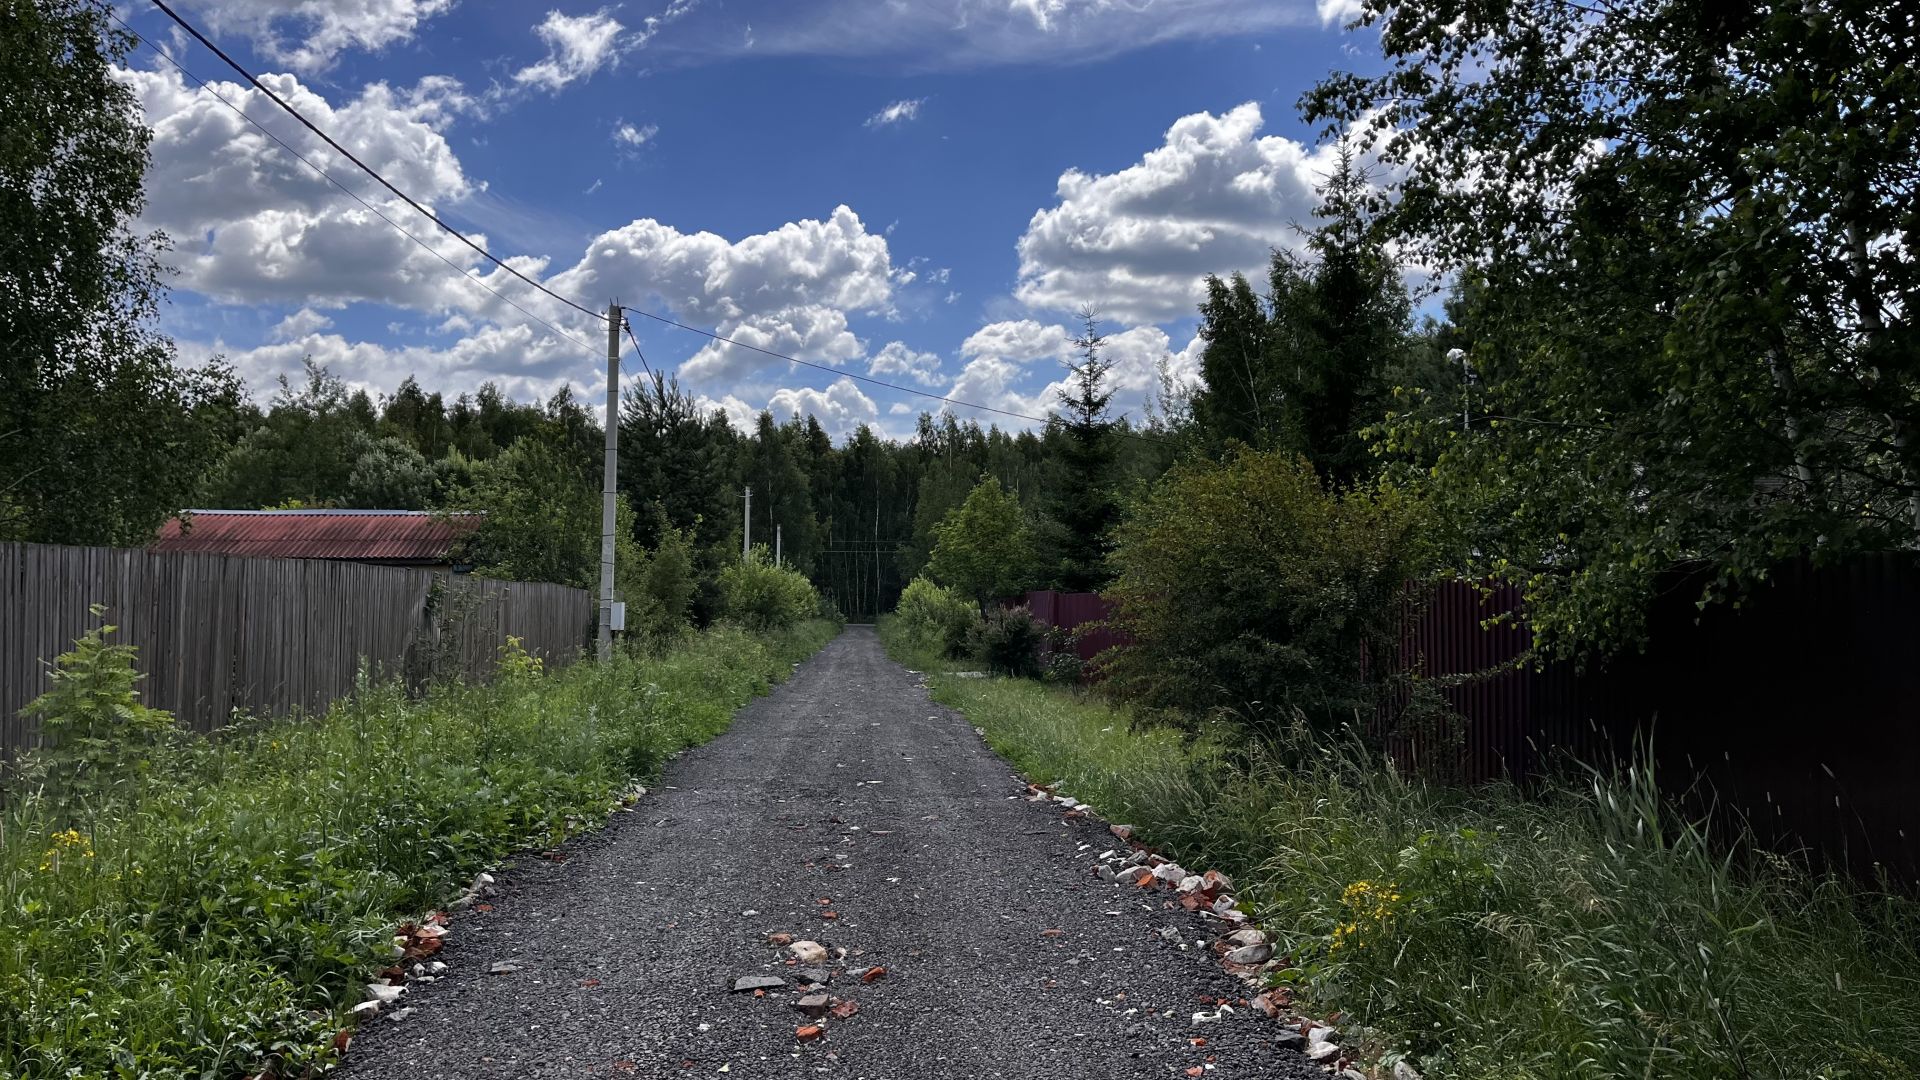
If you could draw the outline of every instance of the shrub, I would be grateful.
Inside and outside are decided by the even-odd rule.
[[[642,550],[633,558],[631,569],[623,576],[622,591],[628,606],[627,631],[630,637],[639,637],[650,643],[658,643],[673,638],[688,627],[690,614],[699,583],[695,568],[692,537],[688,531],[674,528],[662,518],[658,526],[659,539],[653,550]]]
[[[917,577],[903,590],[896,609],[901,628],[918,648],[934,652],[945,658],[956,658],[965,654],[970,633],[980,618],[974,605],[959,592],[941,587],[925,577]]]
[[[1176,465],[1131,509],[1117,531],[1114,624],[1134,640],[1108,667],[1115,688],[1152,708],[1229,712],[1268,734],[1283,729],[1298,711],[1325,728],[1373,707],[1361,660],[1368,643],[1390,640],[1404,583],[1421,568],[1420,519],[1415,507],[1391,487],[1329,492],[1306,461],[1288,453],[1237,448],[1223,461],[1193,460]]]
[[[1049,682],[1066,685],[1076,685],[1086,676],[1087,666],[1077,652],[1078,632],[1064,627],[1050,627],[1045,630],[1044,637],[1042,667],[1042,677]]]
[[[722,619],[750,630],[761,632],[788,628],[818,615],[822,601],[808,577],[794,570],[774,565],[765,547],[755,547],[752,557],[724,568],[719,576]]]
[[[989,671],[1016,676],[1034,676],[1040,673],[1040,648],[1044,641],[1044,630],[1024,606],[990,610],[975,626],[968,637],[972,657],[984,664]]]
[[[42,785],[47,796],[63,808],[130,793],[116,789],[135,783],[149,773],[173,733],[174,719],[167,711],[146,707],[135,689],[144,675],[134,667],[134,647],[106,642],[118,627],[104,623],[77,639],[73,650],[58,656],[49,690],[26,706],[23,714],[38,721],[41,745],[23,759],[18,770],[26,783]],[[105,608],[95,604],[90,610],[97,619],[104,616]]]

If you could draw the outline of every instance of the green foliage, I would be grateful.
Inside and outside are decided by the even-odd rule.
[[[817,616],[822,608],[820,597],[807,577],[794,570],[773,565],[768,549],[756,546],[751,557],[722,570],[719,579],[722,619],[754,631],[780,630]]]
[[[473,466],[473,486],[454,501],[458,509],[485,515],[479,528],[462,539],[460,551],[480,575],[510,580],[549,582],[598,590],[601,564],[603,499],[597,475],[554,432],[524,437],[502,454]],[[633,540],[633,513],[622,499],[617,506],[615,567],[640,567],[641,555]]]
[[[1373,199],[1346,146],[1341,146],[1337,169],[1320,188],[1322,225],[1308,236],[1306,258],[1276,249],[1271,264],[1268,296],[1258,298],[1244,278],[1208,279],[1200,333],[1207,344],[1201,362],[1204,386],[1192,396],[1192,412],[1205,444],[1216,456],[1232,443],[1282,448],[1304,456],[1330,481],[1346,486],[1371,475],[1375,467],[1361,432],[1385,413],[1385,372],[1396,366],[1407,345],[1411,306],[1396,263],[1372,230]]]
[[[628,605],[628,633],[641,635],[650,642],[669,640],[687,629],[693,601],[698,590],[692,537],[685,531],[661,524],[656,530],[657,544],[651,551],[637,551],[621,576],[621,593]]]
[[[1195,734],[1156,726],[1087,696],[1024,681],[935,678],[935,696],[986,730],[988,743],[1038,783],[1056,783],[1189,867],[1217,867],[1235,877],[1238,896],[1293,964],[1280,975],[1319,1014],[1342,1012],[1349,1045],[1411,1059],[1426,1075],[1465,1080],[1518,1078],[1721,1077],[1913,1078],[1920,1055],[1920,905],[1831,878],[1810,876],[1787,860],[1764,854],[1729,859],[1698,824],[1672,819],[1646,772],[1593,776],[1530,796],[1497,784],[1466,790],[1428,785],[1394,773],[1349,740],[1306,741],[1278,750],[1240,745],[1234,733],[1204,726]]]
[[[188,500],[202,471],[232,437],[242,405],[238,380],[223,362],[192,370],[175,366],[172,343],[150,325],[162,293],[158,257],[166,238],[137,232],[150,135],[132,90],[114,74],[134,42],[108,23],[108,5],[92,0],[8,0],[0,6],[0,100],[7,104],[0,140],[0,415],[0,540],[141,545]]]
[[[971,628],[968,637],[968,652],[989,671],[1015,676],[1035,676],[1041,672],[1040,651],[1045,641],[1045,631],[1025,607],[999,608],[990,608]]]
[[[18,764],[18,777],[28,785],[39,785],[48,804],[70,814],[85,805],[122,795],[124,787],[140,782],[159,758],[173,731],[173,715],[141,703],[136,685],[145,676],[134,667],[134,647],[107,643],[118,627],[103,623],[76,640],[74,650],[60,655],[50,675],[50,689],[25,707],[22,714],[38,723],[40,745]],[[96,604],[91,610],[96,619],[105,615],[105,608]]]
[[[11,792],[0,823],[0,1075],[16,1078],[302,1076],[333,1061],[332,1041],[369,974],[390,962],[391,927],[448,898],[476,872],[527,846],[550,847],[599,824],[633,776],[647,776],[671,753],[721,732],[735,710],[831,638],[832,624],[809,623],[779,637],[756,638],[731,628],[687,637],[662,655],[543,671],[539,661],[510,645],[494,685],[437,685],[421,700],[396,685],[368,685],[321,716],[241,726],[213,742],[193,740],[139,786],[76,822],[37,791]],[[125,655],[82,639],[65,680],[45,702],[42,723],[70,733],[118,723],[128,704]]]
[[[1036,553],[1026,516],[1018,501],[991,475],[980,479],[964,502],[948,514],[936,529],[937,538],[926,569],[933,579],[974,599],[983,608],[992,601],[1019,594],[1035,582]]]
[[[1229,710],[1256,729],[1271,733],[1286,727],[1297,710],[1323,726],[1349,720],[1355,709],[1372,709],[1371,688],[1362,672],[1363,647],[1391,636],[1404,583],[1421,568],[1421,516],[1414,505],[1389,486],[1329,492],[1307,461],[1283,451],[1254,451],[1240,446],[1220,462],[1194,458],[1176,466],[1140,500],[1120,527],[1113,561],[1121,574],[1107,595],[1117,604],[1114,624],[1135,639],[1110,664],[1113,685],[1151,707],[1188,711]]]
[[[976,606],[964,596],[955,591],[943,588],[922,576],[910,582],[902,592],[895,614],[899,628],[912,639],[915,647],[945,658],[955,658],[966,654],[971,632],[980,620]]]
[[[1714,6],[1655,0],[1600,10],[1552,2],[1368,0],[1362,17],[1386,48],[1381,74],[1333,76],[1307,98],[1310,118],[1350,126],[1400,175],[1384,231],[1413,260],[1461,281],[1451,316],[1479,384],[1408,387],[1378,436],[1406,478],[1424,481],[1440,514],[1459,527],[1452,557],[1461,569],[1521,582],[1540,646],[1553,653],[1629,648],[1643,638],[1645,609],[1662,571],[1692,561],[1710,568],[1703,602],[1735,595],[1784,558],[1911,546],[1920,526],[1920,342],[1910,324],[1920,300],[1920,251],[1896,239],[1920,230],[1914,164],[1920,157],[1911,27],[1871,0]]]

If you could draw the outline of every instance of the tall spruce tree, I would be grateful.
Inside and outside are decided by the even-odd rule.
[[[1344,485],[1360,480],[1374,468],[1362,430],[1384,416],[1386,389],[1383,373],[1400,365],[1411,327],[1411,305],[1396,262],[1383,245],[1374,226],[1375,197],[1348,147],[1341,145],[1333,172],[1320,184],[1319,225],[1307,237],[1303,256],[1276,250],[1270,267],[1268,296],[1258,298],[1244,277],[1208,278],[1208,299],[1201,305],[1205,389],[1193,396],[1193,414],[1216,454],[1235,441],[1257,447],[1290,449],[1308,458],[1325,480]]]
[[[1101,354],[1107,340],[1099,331],[1095,315],[1089,310],[1081,312],[1082,332],[1074,343],[1081,359],[1072,368],[1071,388],[1058,391],[1060,411],[1050,418],[1060,440],[1061,477],[1053,500],[1050,542],[1055,554],[1053,574],[1057,587],[1068,592],[1097,591],[1112,579],[1107,564],[1111,532],[1120,515],[1115,498],[1115,426],[1108,412],[1113,392],[1107,382],[1113,362]]]

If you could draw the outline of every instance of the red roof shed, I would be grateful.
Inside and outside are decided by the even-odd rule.
[[[399,510],[227,510],[191,510],[165,523],[150,550],[274,558],[327,559],[414,566],[443,566],[452,564],[450,553],[456,541],[479,526],[481,515]]]

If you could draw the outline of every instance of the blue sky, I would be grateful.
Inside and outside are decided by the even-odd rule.
[[[794,4],[732,0],[545,6],[458,0],[185,0],[182,11],[365,160],[529,275],[595,308],[611,298],[816,362],[1018,412],[1043,412],[1064,373],[1077,309],[1093,306],[1110,338],[1122,408],[1137,412],[1164,369],[1181,382],[1196,377],[1193,306],[1202,273],[1258,270],[1272,246],[1294,245],[1328,155],[1294,114],[1298,95],[1330,70],[1366,63],[1366,34],[1342,30],[1345,3],[1189,0],[933,0]],[[386,393],[409,374],[451,397],[493,379],[522,399],[569,385],[588,398],[604,392],[601,330],[464,251],[303,131],[137,2],[129,10],[133,27],[451,261],[575,340],[526,318],[320,179],[147,49],[136,50],[125,73],[156,132],[146,222],[173,237],[174,299],[162,319],[187,360],[225,354],[262,395],[310,355],[353,383]],[[898,435],[931,403],[632,319],[650,360],[729,414],[813,412],[838,435],[865,421]]]

